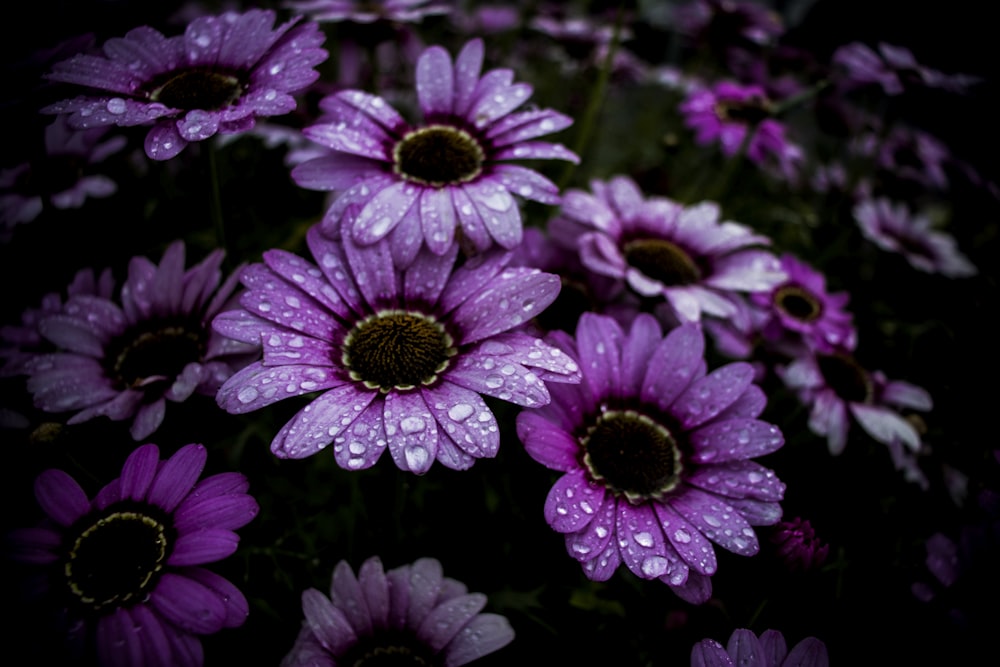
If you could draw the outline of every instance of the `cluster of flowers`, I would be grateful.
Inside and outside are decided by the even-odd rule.
[[[608,582],[618,571],[663,584],[687,605],[707,603],[727,552],[750,558],[763,550],[762,529],[788,570],[817,571],[831,551],[805,518],[782,516],[785,493],[806,482],[801,471],[777,472],[755,459],[777,453],[790,437],[787,422],[766,416],[770,389],[784,390],[808,411],[807,427],[836,456],[846,451],[853,422],[887,450],[906,480],[930,487],[919,458],[930,451],[917,413],[933,408],[928,390],[865,367],[856,356],[860,338],[847,293],[828,290],[827,276],[802,257],[805,247],[759,226],[730,220],[725,199],[737,168],[796,192],[844,198],[863,239],[942,280],[975,276],[978,270],[928,213],[911,212],[899,193],[919,185],[927,202],[947,191],[955,167],[978,188],[989,185],[930,134],[865,112],[858,91],[893,97],[917,86],[962,95],[979,80],[925,68],[903,47],[848,44],[834,52],[817,83],[775,76],[758,54],[777,50],[784,30],[780,17],[752,3],[696,0],[671,17],[693,49],[724,46],[729,79],[647,62],[626,48],[635,35],[625,20],[543,9],[529,25],[552,44],[584,46],[588,57],[559,62],[651,87],[671,102],[695,152],[723,164],[710,191],[656,188],[650,174],[604,166],[588,170],[587,187],[563,187],[586,153],[541,138],[574,127],[585,140],[592,122],[528,103],[536,89],[507,68],[486,69],[489,36],[520,26],[523,16],[496,6],[472,10],[429,1],[363,3],[310,0],[284,3],[292,18],[260,8],[201,13],[175,37],[141,25],[96,47],[79,41],[33,60],[58,92],[73,91],[34,110],[47,119],[44,156],[0,171],[0,221],[9,247],[53,210],[86,209],[93,197],[114,201],[119,187],[100,167],[126,148],[129,128],[141,128],[143,169],[202,157],[213,171],[220,147],[253,138],[285,152],[283,166],[297,188],[327,197],[308,223],[257,254],[234,253],[237,231],[213,188],[213,227],[167,243],[158,262],[134,255],[120,284],[109,270],[77,266],[70,286],[50,292],[0,329],[1,374],[31,399],[2,406],[4,427],[39,441],[37,414],[73,429],[106,417],[134,444],[180,428],[185,443],[204,440],[195,425],[171,425],[179,405],[209,397],[210,415],[281,414],[283,425],[266,435],[276,459],[307,459],[328,449],[346,475],[375,467],[386,451],[401,472],[467,471],[511,444],[557,476],[539,511],[589,582]],[[245,623],[252,606],[236,586],[211,568],[239,550],[238,534],[264,507],[248,493],[259,481],[236,471],[202,477],[207,461],[225,449],[205,440],[161,457],[158,445],[142,444],[127,454],[120,475],[93,495],[62,469],[45,469],[33,483],[43,522],[8,534],[8,553],[32,572],[32,592],[51,603],[69,655],[112,665],[202,665],[202,638]],[[385,572],[380,557],[335,565],[329,597],[311,586],[302,593],[302,631],[284,651],[284,665],[367,664],[404,657],[416,664],[463,665],[512,643],[513,625],[429,556]],[[781,632],[735,629],[726,648],[709,638],[690,648],[691,665],[827,665],[827,646],[812,636],[788,650]],[[820,161],[822,137],[797,128],[795,113],[834,104],[854,140],[840,160]],[[449,16],[462,41],[457,51],[420,43],[417,25]],[[214,234],[219,246],[191,267],[186,261],[192,239]],[[412,87],[396,81],[400,70],[378,69],[385,62],[412,63]],[[364,30],[331,42],[327,33],[347,23]],[[562,182],[544,175],[554,159],[568,170]],[[63,161],[74,165],[70,181],[50,178]],[[332,56],[341,73],[334,82],[320,75]],[[846,161],[863,162],[877,177],[859,176]],[[609,79],[599,77],[592,95],[600,101]],[[527,46],[511,62],[532,60]],[[280,498],[267,508],[281,517]]]

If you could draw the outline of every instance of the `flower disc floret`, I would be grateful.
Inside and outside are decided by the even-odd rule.
[[[353,379],[362,382],[365,386],[386,393],[392,389],[405,390],[433,384],[448,366],[449,360],[457,351],[453,346],[453,339],[439,323],[421,313],[397,310],[381,311],[359,322],[345,338],[341,360]]]
[[[622,563],[637,577],[663,581],[685,600],[698,603],[708,599],[717,562],[712,543],[746,557],[759,552],[758,538],[752,526],[776,524],[785,487],[771,471],[751,459],[780,449],[784,441],[778,428],[757,418],[767,403],[762,391],[753,383],[754,371],[749,364],[734,362],[706,374],[701,327],[689,322],[664,335],[652,315],[638,314],[627,332],[611,317],[585,312],[578,322],[575,339],[562,332],[551,333],[550,341],[578,359],[584,376],[580,386],[554,385],[552,404],[519,413],[516,429],[531,458],[562,474],[548,494],[543,512],[552,529],[564,534],[568,553],[581,563],[588,578],[600,581],[610,578]]]
[[[393,148],[394,169],[397,174],[411,182],[438,187],[456,185],[474,180],[482,171],[485,153],[475,138],[463,130],[445,125],[435,125],[408,132]]]

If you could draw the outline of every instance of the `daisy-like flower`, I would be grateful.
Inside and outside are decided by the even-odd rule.
[[[932,409],[932,399],[926,390],[904,381],[888,380],[881,371],[870,372],[862,367],[847,350],[836,350],[830,353],[807,353],[785,366],[776,366],[775,371],[787,386],[797,393],[800,401],[811,408],[808,425],[813,433],[826,437],[831,455],[840,454],[846,446],[851,415],[872,438],[886,445],[901,443],[915,452],[921,445],[920,434],[912,423],[900,415],[895,407],[923,411]]]
[[[160,665],[199,666],[204,661],[199,637],[242,625],[248,614],[248,602],[234,584],[203,566],[233,555],[240,539],[235,532],[255,517],[259,506],[247,492],[248,482],[240,473],[221,473],[199,480],[208,455],[200,444],[187,445],[162,462],[157,445],[147,444],[136,449],[127,459],[119,476],[90,499],[74,478],[59,469],[46,470],[35,481],[35,496],[48,517],[40,526],[16,530],[8,538],[13,558],[39,568],[37,583],[43,600],[52,604],[69,646],[96,652],[98,664],[130,666]]]
[[[577,156],[559,144],[533,141],[537,137],[563,129],[573,122],[568,116],[546,109],[513,112],[531,97],[531,85],[513,82],[513,72],[506,69],[491,70],[480,77],[484,49],[482,40],[474,39],[464,46],[454,63],[445,49],[433,45],[422,52],[416,65],[416,90],[424,122],[411,125],[382,98],[357,90],[341,91],[323,99],[319,105],[328,114],[323,122],[303,130],[313,140],[334,150],[330,155],[294,167],[291,174],[300,187],[338,192],[321,225],[330,237],[349,234],[356,243],[367,246],[388,237],[396,265],[406,267],[423,244],[439,255],[445,254],[455,242],[459,230],[466,245],[481,252],[495,244],[510,249],[522,241],[522,215],[513,194],[551,205],[559,202],[558,187],[536,171],[508,162],[521,159],[560,159],[578,162]],[[351,206],[359,207],[358,215],[344,215]]]
[[[281,663],[282,667],[332,667],[336,665],[403,664],[458,667],[501,649],[513,640],[515,634],[504,616],[481,612],[487,602],[485,594],[469,592],[463,583],[444,577],[440,562],[432,558],[424,558],[386,572],[379,557],[371,557],[364,562],[356,575],[345,561],[340,561],[334,569],[329,597],[314,588],[301,594],[305,621],[292,649]]]
[[[621,563],[642,579],[660,579],[685,600],[699,604],[708,599],[717,562],[712,542],[739,555],[753,556],[760,548],[753,526],[777,523],[785,487],[770,470],[751,459],[780,449],[784,441],[779,428],[757,419],[767,403],[764,394],[753,382],[754,370],[748,363],[734,362],[706,374],[703,334],[697,324],[687,323],[663,335],[654,317],[638,314],[627,333],[610,317],[588,313],[582,314],[574,340],[558,331],[550,338],[579,360],[583,375],[582,384],[553,386],[551,405],[520,412],[516,421],[518,435],[533,459],[563,474],[548,493],[543,512],[552,529],[565,534],[567,552],[580,563],[590,580],[608,580]]]
[[[755,293],[750,296],[751,301],[767,313],[766,320],[761,326],[763,336],[771,341],[780,343],[789,333],[800,336],[809,347],[828,352],[838,348],[850,350],[855,349],[857,336],[852,321],[852,316],[845,308],[850,296],[846,293],[827,293],[825,276],[807,264],[790,255],[781,256],[781,265],[789,278],[769,293]]]
[[[732,633],[725,648],[718,642],[712,639],[704,639],[692,648],[690,667],[829,667],[829,656],[825,643],[814,637],[808,637],[799,642],[789,651],[783,634],[773,629],[765,631],[759,638],[749,629],[737,629]]]
[[[853,214],[865,237],[885,251],[902,254],[913,268],[928,273],[939,273],[950,278],[968,277],[978,274],[977,268],[958,249],[955,239],[947,233],[934,230],[930,218],[924,215],[910,213],[904,203],[894,203],[883,197],[862,200],[854,207]]]
[[[96,128],[92,130],[74,131],[67,124],[65,118],[59,117],[45,129],[45,154],[39,158],[0,172],[0,238],[7,237],[14,225],[34,220],[47,204],[59,209],[80,208],[87,198],[105,198],[117,192],[117,185],[111,178],[101,173],[97,165],[111,155],[123,149],[127,141],[125,137],[106,137],[106,128]]]
[[[729,221],[719,222],[719,206],[708,201],[688,208],[664,197],[644,198],[637,185],[628,177],[620,176],[607,182],[593,181],[591,187],[593,194],[577,190],[567,191],[559,216],[550,222],[549,231],[554,241],[579,252],[583,264],[594,273],[623,281],[642,297],[665,298],[681,321],[698,321],[703,313],[724,318],[733,316],[739,310],[731,295],[736,292],[768,292],[786,279],[779,260],[769,252],[758,247],[771,243],[744,225]]]
[[[694,130],[696,142],[701,145],[712,145],[718,143],[726,156],[734,156],[742,151],[753,163],[761,165],[774,161],[788,179],[794,176],[803,157],[801,148],[787,140],[785,125],[773,117],[775,106],[761,86],[744,85],[724,80],[713,85],[692,90],[680,106],[687,126]]]
[[[452,469],[467,469],[479,458],[495,456],[499,445],[499,426],[482,395],[530,407],[547,404],[551,398],[544,382],[578,382],[579,370],[568,355],[530,335],[511,330],[538,314],[557,297],[559,277],[526,267],[507,267],[511,253],[494,251],[453,270],[458,246],[441,256],[422,250],[404,273],[397,270],[384,243],[365,247],[328,240],[315,225],[306,238],[318,266],[280,249],[264,252],[264,263],[250,266],[241,275],[247,291],[240,300],[244,309],[220,314],[213,323],[217,332],[248,343],[263,343],[264,357],[227,379],[218,394],[218,404],[231,413],[244,414],[290,397],[323,391],[292,418],[273,439],[271,450],[282,458],[306,458],[333,443],[335,460],[346,470],[372,467],[387,447],[397,467],[420,474],[427,472],[435,460]]]
[[[168,247],[158,267],[145,257],[134,257],[129,264],[129,274],[116,302],[101,295],[77,294],[69,297],[60,312],[40,318],[37,331],[58,350],[39,355],[25,363],[28,390],[33,394],[35,406],[47,412],[75,411],[66,423],[77,424],[102,415],[114,420],[132,419],[130,432],[136,441],[151,435],[163,421],[167,401],[183,402],[196,392],[213,396],[223,381],[260,349],[216,335],[210,328],[211,319],[225,306],[238,282],[235,273],[220,285],[223,252],[217,249],[191,269],[185,270],[185,247],[179,240]]]
[[[102,56],[80,54],[55,66],[48,79],[83,86],[94,91],[43,108],[44,113],[68,113],[70,126],[79,129],[113,125],[126,126],[154,124],[145,139],[145,151],[152,160],[167,160],[179,154],[189,143],[206,140],[217,134],[241,133],[252,128],[259,117],[289,114],[297,106],[292,94],[311,85],[320,75],[313,67],[327,59],[328,53],[320,47],[325,37],[316,23],[301,23],[298,17],[272,29],[276,17],[274,11],[252,9],[244,13],[228,12],[216,17],[200,17],[191,22],[182,36],[168,37],[149,27],[140,27],[105,43]]]
[[[348,21],[365,24],[378,21],[419,22],[428,16],[446,14],[452,10],[448,4],[429,0],[368,0],[364,1],[352,0],[289,0],[283,5],[295,12],[304,14],[319,22],[331,22]]]

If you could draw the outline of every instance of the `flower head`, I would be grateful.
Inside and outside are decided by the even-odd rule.
[[[117,192],[117,185],[111,178],[103,174],[96,165],[126,146],[126,138],[119,136],[108,139],[105,128],[76,131],[70,128],[61,116],[45,129],[45,154],[31,161],[0,171],[0,238],[7,237],[14,225],[31,221],[41,213],[46,204],[59,209],[80,208],[87,198],[105,198]]]
[[[784,562],[790,571],[808,571],[820,567],[825,561],[829,552],[829,544],[825,543],[818,539],[810,522],[799,517],[778,523],[771,535],[770,540],[775,546],[778,555]]]
[[[758,553],[759,544],[752,526],[776,523],[785,487],[770,470],[750,459],[778,450],[784,442],[779,428],[757,419],[767,403],[762,391],[753,383],[753,367],[738,361],[706,374],[703,334],[698,326],[688,322],[664,336],[652,315],[638,314],[627,333],[610,317],[586,313],[580,318],[575,340],[557,332],[552,338],[579,360],[584,380],[579,386],[553,386],[551,405],[521,412],[517,418],[517,433],[533,459],[563,474],[546,497],[545,518],[554,530],[565,534],[568,554],[580,561],[589,579],[607,580],[622,563],[638,577],[661,580],[687,601],[704,602],[711,594],[711,576],[718,566],[712,543],[746,557]]]
[[[921,445],[920,434],[912,423],[901,416],[893,406],[923,411],[932,409],[932,399],[924,389],[903,381],[889,381],[881,371],[870,372],[861,366],[848,351],[840,349],[829,353],[805,353],[786,366],[775,368],[776,372],[788,387],[797,393],[800,401],[811,407],[809,427],[813,433],[826,437],[831,455],[841,454],[846,444],[851,415],[873,439],[888,445],[903,444],[911,450],[918,450]]]
[[[48,412],[76,411],[67,423],[77,424],[101,415],[117,420],[132,419],[131,434],[137,440],[147,437],[161,425],[168,401],[183,402],[195,393],[214,394],[225,379],[259,348],[227,339],[211,331],[210,321],[228,301],[237,283],[235,274],[220,285],[223,254],[219,249],[190,269],[185,270],[185,248],[181,241],[170,244],[158,266],[143,257],[134,257],[117,302],[98,294],[73,294],[57,313],[48,314],[38,321],[38,330],[58,351],[41,354],[26,362],[29,389],[38,408]]]
[[[758,165],[774,160],[787,178],[794,176],[803,157],[801,149],[787,140],[785,125],[773,117],[774,105],[762,87],[754,85],[743,85],[723,80],[711,86],[692,90],[680,107],[688,127],[695,131],[697,143],[701,145],[720,144],[723,154],[733,156],[743,150],[748,158]]]
[[[480,76],[484,44],[477,38],[467,43],[454,62],[444,49],[435,45],[422,52],[416,65],[416,89],[424,122],[411,125],[382,98],[357,90],[340,91],[320,101],[327,115],[323,122],[303,130],[313,140],[334,150],[330,155],[300,164],[291,171],[296,182],[304,188],[337,191],[336,199],[322,221],[323,231],[330,236],[349,235],[358,244],[369,245],[388,237],[395,263],[405,268],[423,244],[439,255],[446,254],[460,232],[464,243],[480,252],[495,244],[510,249],[522,241],[522,218],[513,194],[552,205],[559,202],[558,187],[536,171],[508,162],[521,159],[562,159],[577,162],[577,156],[560,145],[532,140],[571,125],[571,118],[550,110],[513,111],[528,100],[533,89],[526,83],[513,83],[513,72],[499,68]],[[347,215],[348,208],[358,206],[358,214]]]
[[[712,639],[704,639],[692,648],[691,659],[691,667],[782,667],[829,667],[829,658],[826,646],[822,641],[814,637],[808,637],[799,642],[789,651],[782,633],[775,630],[766,630],[759,638],[749,629],[736,629],[730,637],[725,648],[718,642]]]
[[[179,154],[189,143],[208,139],[217,134],[241,133],[253,127],[258,117],[288,114],[297,106],[292,94],[309,86],[320,75],[313,67],[327,59],[327,52],[320,48],[324,38],[317,25],[293,19],[274,29],[275,12],[253,9],[244,13],[228,12],[216,17],[200,17],[191,22],[183,35],[168,38],[150,27],[135,28],[123,37],[110,40],[104,45],[104,56],[81,54],[57,64],[49,75],[49,79],[92,88],[91,92],[44,107],[44,113],[70,113],[70,126],[79,129],[113,125],[126,126],[154,124],[145,141],[146,154],[153,160],[167,160]]]
[[[939,273],[950,278],[968,277],[978,274],[977,268],[958,250],[955,239],[947,233],[934,230],[929,217],[922,215],[912,215],[903,203],[895,203],[881,197],[873,199],[866,199],[855,206],[853,214],[865,237],[884,250],[902,254],[914,269],[928,273]]]
[[[463,583],[443,576],[440,562],[432,558],[423,558],[385,573],[379,557],[370,557],[362,565],[356,576],[346,561],[340,561],[334,569],[329,597],[314,588],[302,594],[305,623],[292,649],[282,662],[282,667],[381,664],[378,658],[400,664],[462,666],[502,648],[513,640],[514,632],[504,616],[481,612],[488,600],[482,593],[469,593]]]
[[[242,625],[248,613],[247,600],[230,581],[201,566],[224,559],[235,552],[240,538],[234,531],[248,523],[258,512],[257,502],[247,494],[248,484],[243,474],[223,472],[198,481],[206,462],[206,449],[197,443],[185,446],[162,462],[156,445],[146,444],[133,451],[122,468],[121,476],[104,487],[91,499],[73,477],[60,470],[49,469],[36,478],[35,494],[48,519],[38,527],[13,531],[8,540],[14,559],[45,570],[38,578],[45,598],[53,603],[65,626],[68,641],[94,647],[99,663],[139,667],[152,664],[201,665],[203,660],[199,636]]]
[[[663,197],[644,198],[637,185],[628,177],[618,176],[607,182],[591,182],[592,194],[574,189],[566,193],[559,217],[550,222],[550,234],[556,242],[578,251],[584,266],[594,273],[624,281],[630,288],[643,297],[666,298],[681,321],[698,321],[703,313],[719,317],[731,317],[738,309],[731,296],[735,292],[769,291],[786,278],[778,260],[770,252],[754,247],[770,244],[769,240],[743,225],[729,221],[719,222],[719,207],[710,201],[687,207]]]
[[[345,469],[354,470],[373,466],[387,446],[398,468],[424,474],[436,459],[452,469],[467,469],[478,458],[495,456],[499,443],[498,424],[482,395],[528,407],[550,402],[545,382],[576,382],[580,376],[574,362],[559,350],[513,329],[550,305],[559,291],[559,277],[526,267],[507,268],[510,253],[493,252],[453,269],[458,247],[441,256],[423,250],[405,272],[397,272],[384,244],[362,247],[330,241],[314,226],[306,237],[317,266],[285,251],[265,251],[263,264],[249,266],[241,277],[248,290],[240,300],[244,310],[223,313],[214,321],[215,330],[244,342],[263,342],[264,358],[232,376],[219,390],[218,403],[230,413],[245,413],[297,395],[323,391],[282,428],[270,446],[278,457],[305,458],[333,443],[336,462]]]
[[[846,293],[827,293],[825,276],[795,257],[786,254],[781,257],[781,265],[789,277],[769,293],[758,292],[750,296],[751,301],[767,313],[762,329],[765,338],[779,342],[789,333],[800,336],[808,347],[829,352],[836,348],[852,350],[856,345],[857,334],[852,322],[852,316],[845,308],[850,296]]]

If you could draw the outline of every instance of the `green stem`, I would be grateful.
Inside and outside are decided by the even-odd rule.
[[[225,223],[223,215],[221,197],[221,190],[217,156],[213,140],[203,142],[207,156],[210,184],[210,213],[218,246],[226,251],[228,261],[229,257],[229,249],[226,242]]]
[[[618,8],[612,39],[607,53],[603,62],[582,119],[580,123],[573,150],[582,161],[583,155],[593,133],[596,122],[602,108],[613,63],[619,44],[624,15],[624,2]],[[573,163],[567,163],[559,182],[560,190],[564,189],[569,183],[577,165]]]

